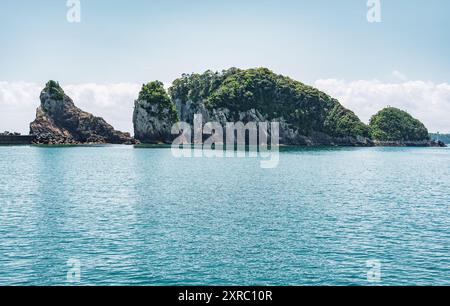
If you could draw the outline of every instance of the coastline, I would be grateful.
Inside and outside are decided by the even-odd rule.
[[[26,146],[48,148],[60,148],[83,147],[101,147],[120,146],[133,147],[139,149],[143,149],[147,148],[154,149],[170,149],[172,144],[153,144],[149,143],[131,144],[98,143],[61,144],[38,144],[30,142],[31,143],[6,143],[0,142],[0,147]],[[276,147],[283,149],[305,148],[309,148],[313,149],[318,148],[448,148],[450,144],[437,145],[427,144],[396,142],[385,142],[383,143],[379,143],[369,146],[347,145],[325,145],[321,144],[313,145],[291,145],[281,144]],[[247,145],[245,149],[249,149]]]
[[[28,145],[32,144],[35,138],[35,136],[31,135],[0,135],[0,145]]]
[[[448,145],[443,142],[439,141],[380,141],[374,140],[373,142],[375,147],[447,147]]]

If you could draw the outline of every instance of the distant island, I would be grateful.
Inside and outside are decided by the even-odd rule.
[[[450,134],[443,134],[435,133],[431,133],[430,136],[432,140],[437,142],[440,141],[446,144],[450,144]]]
[[[133,118],[134,138],[130,134],[117,131],[103,119],[79,109],[56,81],[49,81],[41,92],[40,99],[41,103],[36,112],[36,119],[30,125],[30,134],[35,144],[53,145],[66,144],[136,144],[140,143],[157,144],[170,144],[176,136],[171,134],[171,129],[174,124],[181,121],[193,123],[194,114],[202,114],[205,122],[218,122],[224,126],[228,122],[266,122],[275,121],[280,123],[280,145],[319,146],[445,146],[443,142],[431,139],[427,129],[422,123],[404,111],[390,107],[384,109],[374,115],[367,126],[352,111],[345,108],[335,99],[317,89],[282,75],[278,75],[265,68],[259,68],[244,70],[232,68],[221,72],[206,71],[202,74],[183,74],[181,78],[175,80],[167,91],[162,82],[154,81],[143,85],[135,103]]]
[[[370,135],[375,145],[382,146],[397,146],[400,144],[407,146],[427,146],[430,142],[430,137],[427,128],[418,120],[414,118],[406,112],[392,107],[387,107],[379,112],[371,118],[369,126]],[[439,146],[443,146],[443,143],[436,142]]]

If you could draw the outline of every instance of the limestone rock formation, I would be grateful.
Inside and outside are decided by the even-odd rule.
[[[338,101],[315,89],[286,77],[277,75],[265,68],[243,70],[232,68],[221,73],[207,72],[203,74],[184,75],[173,82],[168,95],[160,82],[154,82],[144,86],[139,98],[135,105],[134,125],[136,138],[143,142],[149,143],[170,142],[174,136],[170,135],[171,127],[177,120],[192,124],[195,114],[202,114],[204,122],[219,122],[224,126],[226,122],[266,122],[275,121],[280,122],[280,144],[289,145],[322,145],[367,146],[373,145],[368,137],[368,129],[353,112],[344,108]]]
[[[234,68],[220,72],[208,71],[202,74],[185,74],[180,78],[175,80],[167,93],[161,82],[154,82],[144,85],[135,106],[134,118],[135,138],[146,143],[169,143],[176,137],[171,134],[171,128],[174,123],[181,121],[193,124],[195,114],[201,114],[204,122],[219,122],[223,127],[228,122],[268,122],[275,121],[280,123],[280,145],[304,145],[308,146],[321,145],[344,146],[444,146],[442,142],[431,141],[427,130],[423,124],[406,113],[392,108],[385,109],[372,118],[370,126],[365,125],[352,111],[342,106],[339,101],[316,89],[282,75],[278,75],[265,68],[243,70]]]
[[[133,119],[135,138],[144,143],[170,143],[174,137],[171,133],[172,125],[178,121],[178,116],[175,107],[171,101],[164,88],[163,83],[156,81],[147,84],[143,86],[138,98],[135,102],[135,106],[134,110]]]
[[[135,144],[136,142],[129,134],[114,130],[114,128],[103,119],[83,111],[77,107],[75,105],[71,98],[67,96],[57,82],[53,81],[49,81],[40,96],[41,105],[37,109],[35,121],[30,124],[30,134],[35,136],[34,143],[39,144]]]

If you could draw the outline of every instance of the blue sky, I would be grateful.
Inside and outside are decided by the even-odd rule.
[[[337,98],[366,122],[379,109],[388,105],[405,109],[424,122],[431,131],[450,132],[450,0],[381,0],[382,23],[367,22],[367,0],[103,0],[81,0],[81,23],[68,23],[66,0],[0,0],[0,130],[15,130],[25,133],[39,103],[39,91],[48,79],[57,79],[80,107],[101,116],[118,128],[132,132],[131,112],[141,84],[158,79],[168,84],[183,73],[202,72],[208,69],[220,70],[232,67],[268,67],[276,72],[315,86]]]
[[[450,0],[382,0],[382,23],[368,24],[366,0],[308,0],[238,0],[81,0],[82,23],[72,25],[66,21],[66,0],[2,0],[0,6],[0,80],[42,82],[52,77],[67,83],[102,82],[144,82],[155,79],[169,81],[185,72],[201,72],[207,69],[219,70],[233,66],[242,67],[266,66],[276,71],[309,83],[322,78],[387,80],[396,69],[410,78],[439,82],[450,81]]]

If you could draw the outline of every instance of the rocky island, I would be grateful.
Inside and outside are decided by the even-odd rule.
[[[41,103],[37,110],[35,121],[30,124],[30,134],[34,136],[34,144],[104,144],[108,143],[115,144],[133,144],[137,143],[135,139],[130,136],[130,134],[117,131],[103,119],[83,111],[77,107],[75,105],[71,98],[66,95],[58,83],[54,81],[49,81],[41,93],[40,98]]]
[[[370,135],[375,145],[380,146],[445,146],[444,142],[436,141],[432,141],[428,131],[424,124],[406,112],[393,107],[387,107],[372,117],[369,125]]]
[[[232,68],[219,73],[210,71],[200,74],[185,74],[180,78],[175,80],[167,91],[162,82],[156,81],[144,84],[134,104],[133,122],[135,138],[125,133],[116,130],[102,118],[94,116],[78,108],[57,82],[49,81],[41,93],[35,121],[30,124],[30,133],[35,144],[136,144],[141,142],[151,144],[170,144],[177,135],[172,135],[171,130],[173,125],[180,121],[192,124],[196,114],[201,114],[204,122],[219,122],[224,128],[227,122],[280,122],[280,145],[314,146],[320,145],[329,146],[446,146],[441,142],[431,140],[427,129],[421,122],[402,110],[389,107],[382,110],[372,118],[369,125],[364,124],[355,113],[341,105],[339,101],[312,87],[282,75],[278,75],[265,68],[259,68],[244,70]]]
[[[426,128],[422,123],[405,112],[389,108],[374,116],[369,126],[365,124],[351,111],[342,106],[339,101],[320,91],[288,77],[276,74],[265,68],[243,70],[235,68],[231,68],[220,73],[209,71],[202,74],[185,74],[180,78],[175,80],[167,92],[162,83],[157,81],[144,85],[135,104],[133,123],[136,138],[145,143],[171,143],[175,136],[171,134],[171,128],[174,123],[181,121],[192,123],[195,114],[202,114],[204,122],[219,122],[223,126],[228,122],[258,122],[275,121],[280,122],[280,145],[304,145],[309,146],[320,145],[343,146],[443,146],[443,143],[431,141]]]
[[[223,126],[227,122],[257,122],[275,121],[280,122],[280,145],[331,145],[372,146],[368,127],[351,111],[343,107],[337,100],[318,90],[284,76],[278,75],[265,68],[243,70],[232,68],[221,73],[208,71],[203,74],[185,75],[174,81],[167,93],[161,82],[154,82],[144,85],[138,99],[135,103],[134,122],[135,137],[142,142],[153,143],[170,143],[174,136],[170,134],[172,125],[179,120],[192,124],[195,114],[202,114],[204,122],[220,122]]]

